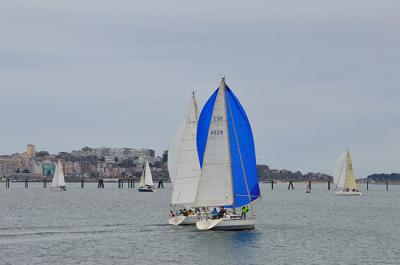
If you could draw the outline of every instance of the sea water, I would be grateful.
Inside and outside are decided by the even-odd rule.
[[[97,184],[86,184],[82,190],[79,183],[67,183],[68,190],[64,192],[54,192],[44,188],[40,183],[30,183],[26,190],[23,183],[11,183],[8,190],[5,186],[0,186],[0,264],[184,264],[400,264],[400,187],[392,185],[387,192],[384,185],[370,185],[368,193],[362,185],[363,197],[340,197],[327,190],[327,184],[313,184],[311,194],[305,194],[306,183],[294,183],[295,190],[287,190],[287,183],[275,184],[272,191],[269,184],[261,184],[262,199],[255,204],[254,209],[257,216],[256,229],[252,231],[229,232],[217,231],[197,231],[194,226],[168,226],[169,201],[172,189],[170,185],[153,193],[139,193],[137,189],[117,188],[118,183],[105,183],[105,189],[97,189]]]

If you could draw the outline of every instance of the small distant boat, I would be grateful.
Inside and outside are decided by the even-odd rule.
[[[197,133],[197,147],[201,170],[200,178],[194,206],[198,208],[207,208],[207,215],[201,217],[195,226],[200,230],[249,230],[255,228],[255,217],[252,207],[252,203],[261,197],[260,193],[256,168],[256,161],[253,135],[249,121],[245,112],[239,101],[225,82],[223,77],[219,87],[209,99],[203,108],[199,119]],[[220,209],[217,216],[212,213]]]
[[[334,177],[334,181],[336,185],[335,190],[335,195],[348,196],[359,196],[363,194],[358,190],[357,186],[351,157],[350,153],[347,149],[345,152],[340,155],[336,163],[333,176]]]
[[[146,161],[146,163],[143,169],[142,175],[140,180],[139,185],[138,191],[141,192],[153,192],[154,190],[154,186],[151,172],[150,167],[148,161]]]
[[[307,193],[311,193],[311,180],[309,180],[307,185],[306,192]]]
[[[55,172],[52,181],[51,186],[51,190],[56,191],[64,191],[66,190],[66,186],[65,181],[64,174],[61,162],[59,159],[58,162],[55,168]]]
[[[198,210],[197,213],[193,206],[199,181],[200,173],[200,167],[197,150],[196,141],[196,137],[199,114],[198,107],[195,98],[195,94],[193,93],[188,113],[185,119],[178,128],[172,140],[168,149],[168,168],[171,181],[173,185],[173,190],[170,205],[172,209],[169,218],[169,224],[174,225],[194,225],[198,220]]]

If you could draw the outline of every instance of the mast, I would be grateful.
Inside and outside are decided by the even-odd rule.
[[[193,101],[195,104],[195,110],[196,122],[198,122],[199,113],[198,111],[198,107],[196,102],[195,95],[197,91],[195,90],[193,90],[192,93],[192,97]]]
[[[228,125],[227,105],[227,96],[226,91],[225,76],[224,76],[221,78],[220,89],[223,89],[223,97],[224,103],[225,119],[226,117],[225,123],[225,127],[227,135],[228,149],[229,165],[229,169],[231,178],[232,186],[232,207],[235,213],[235,199],[234,183],[232,171],[232,161],[231,157],[230,138],[229,130]]]

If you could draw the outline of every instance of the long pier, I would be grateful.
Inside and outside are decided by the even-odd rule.
[[[139,183],[139,178],[132,177],[114,178],[80,178],[65,178],[65,183],[80,183],[80,187],[83,189],[85,187],[85,183],[97,183],[98,188],[105,188],[106,185],[111,186],[115,183],[115,185],[120,189],[124,189],[124,183],[128,184],[126,187],[131,189],[135,188],[135,183]],[[29,183],[43,183],[43,188],[47,188],[49,182],[51,185],[52,178],[41,177],[31,178],[30,179],[26,178],[14,178],[3,176],[1,180],[5,183],[6,189],[10,188],[10,183],[24,183],[26,189],[29,187]],[[159,189],[164,189],[164,182],[162,179],[154,180],[155,185]]]
[[[311,188],[311,184],[313,181],[302,181],[286,180],[282,181],[276,180],[273,180],[269,181],[263,181],[259,183],[271,184],[270,185],[270,189],[273,190],[280,184],[281,185],[287,187],[287,190],[294,190],[296,186],[301,185],[301,190],[307,186],[307,185]],[[380,185],[385,186],[385,191],[389,191],[390,184],[391,185],[400,185],[400,183],[396,182],[374,182],[372,183],[368,181],[364,182],[356,183],[360,186],[361,185],[365,185],[365,191],[369,191],[372,184],[373,185]],[[335,186],[331,181],[323,182],[319,181],[315,181],[317,183],[322,184],[326,184],[327,190],[330,190],[335,188]]]
[[[111,178],[88,178],[66,177],[65,179],[66,183],[80,183],[82,190],[85,186],[85,183],[97,183],[99,188],[103,188],[106,186],[113,186],[123,190],[125,182],[127,188],[135,188],[135,183],[139,183],[139,178],[135,177]],[[21,176],[16,177],[18,178],[3,176],[1,181],[5,183],[5,188],[8,189],[10,188],[10,183],[17,182],[24,183],[25,188],[29,188],[29,183],[43,183],[43,188],[47,188],[48,185],[51,184],[52,178],[40,177],[28,178]],[[263,181],[259,183],[270,184],[270,189],[273,190],[280,185],[284,185],[289,190],[295,190],[295,186],[300,186],[299,190],[305,190],[307,185],[311,188],[312,181],[302,181],[286,180],[284,181],[273,180],[269,181]],[[371,185],[380,185],[384,186],[386,191],[390,190],[390,185],[400,185],[400,183],[395,182],[393,183],[387,181],[385,182],[372,182],[374,183],[368,181],[357,184],[365,184],[363,185],[365,188],[361,190],[369,191],[371,189]],[[164,189],[164,181],[160,179],[154,181],[155,185],[158,189]],[[322,184],[326,184],[326,190],[331,190],[333,183],[329,181],[325,182],[315,181],[317,183]]]

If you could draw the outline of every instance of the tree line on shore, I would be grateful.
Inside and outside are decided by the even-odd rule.
[[[395,173],[387,174],[383,173],[379,173],[377,174],[373,174],[367,177],[367,180],[379,182],[380,181],[400,181],[400,173]]]

